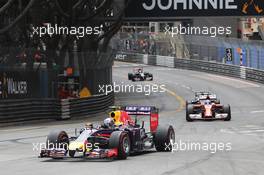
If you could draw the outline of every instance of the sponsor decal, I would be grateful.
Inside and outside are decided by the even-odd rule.
[[[129,5],[126,11],[126,18],[145,19],[149,18],[158,19],[156,20],[163,18],[168,19],[173,18],[193,16],[260,16],[264,14],[264,5],[263,1],[259,0],[133,0]],[[136,11],[133,9],[137,9]]]
[[[26,95],[28,92],[28,85],[26,81],[16,80],[12,77],[9,77],[6,73],[2,73],[1,75],[0,73],[0,98],[8,98],[9,96],[16,95]]]

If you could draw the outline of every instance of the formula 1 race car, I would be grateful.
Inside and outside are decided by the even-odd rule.
[[[157,151],[172,151],[172,144],[175,140],[175,133],[173,128],[171,125],[163,126],[158,126],[159,119],[157,107],[147,106],[123,106],[110,113],[110,117],[105,120],[112,119],[114,123],[113,127],[106,127],[103,125],[96,128],[92,126],[82,129],[79,135],[70,138],[65,131],[58,131],[60,130],[53,131],[48,135],[46,143],[46,148],[41,150],[40,157],[58,158],[74,157],[107,159],[108,158],[126,159],[129,154],[138,153],[156,148]],[[149,123],[149,128],[144,127],[148,121]],[[140,119],[141,124],[138,124]]]
[[[142,67],[140,68],[134,68],[133,73],[128,73],[128,80],[137,81],[153,81],[153,76],[152,74],[148,72],[144,72]]]
[[[189,123],[190,122],[194,120],[219,120],[230,121],[231,119],[231,110],[230,105],[225,105],[227,106],[222,105],[216,95],[209,92],[196,92],[195,95],[195,99],[190,102],[186,101],[186,119]]]

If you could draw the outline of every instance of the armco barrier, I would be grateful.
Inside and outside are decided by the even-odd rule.
[[[256,82],[263,83],[264,85],[264,71],[254,69],[248,68],[244,71],[246,72],[245,75],[245,76],[247,80],[251,80]]]
[[[70,103],[70,116],[73,117],[83,117],[92,114],[103,112],[107,109],[114,104],[114,93],[112,93],[107,96],[103,95],[104,96],[97,96],[89,98],[83,99],[74,99],[70,100],[69,105]]]
[[[1,100],[0,103],[0,121],[1,123],[5,122],[24,121],[39,119],[59,119],[61,112],[61,110],[60,101],[56,99],[21,99],[17,100],[11,99],[13,100]]]
[[[127,59],[121,61],[137,63],[144,64],[144,63],[148,63],[148,65],[161,66],[168,67],[172,67],[180,69],[184,69],[197,71],[210,73],[215,74],[223,75],[231,77],[239,78],[264,84],[264,71],[245,67],[241,66],[232,65],[221,63],[204,61],[200,60],[186,59],[181,59],[170,57],[151,55],[130,53],[126,53],[122,52],[123,56],[125,54]]]
[[[61,100],[57,99],[34,99],[4,100],[0,100],[0,123],[15,122],[36,120],[45,119],[67,119],[77,117],[85,117],[89,115],[98,113],[103,112],[110,106],[114,104],[114,93],[107,95],[99,95],[87,98],[79,99],[65,99]]]

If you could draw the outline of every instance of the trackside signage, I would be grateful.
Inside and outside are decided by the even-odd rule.
[[[142,18],[142,19],[153,18],[171,18],[184,17],[207,16],[264,16],[264,4],[263,0],[132,0],[129,5],[126,12],[126,18],[133,18],[137,19]]]

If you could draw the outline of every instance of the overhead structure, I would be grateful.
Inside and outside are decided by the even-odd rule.
[[[125,20],[145,20],[149,21],[174,20],[178,18],[195,17],[201,17],[206,16],[206,17],[229,16],[264,16],[264,4],[262,0],[134,0],[130,2],[130,3],[126,11],[125,16]]]

